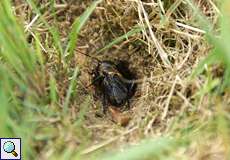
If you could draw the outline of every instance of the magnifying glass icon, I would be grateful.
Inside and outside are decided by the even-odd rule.
[[[17,152],[15,150],[15,146],[13,142],[9,141],[8,141],[3,144],[3,148],[5,152],[10,153],[14,155],[16,158],[18,156]]]

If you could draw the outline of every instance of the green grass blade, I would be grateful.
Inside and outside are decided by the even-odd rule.
[[[205,65],[209,65],[215,63],[217,60],[217,56],[215,52],[212,52],[214,53],[210,53],[204,60],[202,60],[194,70],[191,76],[191,78],[196,78],[194,77],[200,74],[204,71],[204,67]]]
[[[125,39],[126,39],[131,36],[142,31],[142,28],[138,27],[140,28],[135,28],[131,30],[125,34],[115,39],[111,42],[109,43],[104,47],[98,51],[97,52],[96,54],[98,54],[112,47],[116,44],[120,43],[121,42]]]
[[[75,127],[83,126],[82,125],[84,121],[84,118],[85,114],[88,110],[89,109],[90,101],[91,100],[89,95],[88,97],[86,97],[85,101],[81,104],[80,108],[81,108],[80,112],[78,114],[78,118],[76,122],[74,124]]]
[[[14,16],[13,15],[9,1],[3,0],[4,1],[0,1],[0,20],[1,18],[0,27],[0,42],[1,46],[0,51],[0,56],[4,58],[4,60],[8,62],[16,71],[23,79],[22,71],[31,72],[34,70],[35,59],[35,55],[31,51],[29,48],[24,35],[22,27],[18,24]]]
[[[57,86],[56,81],[53,76],[51,76],[49,82],[50,97],[52,103],[56,103],[57,101]]]
[[[230,85],[229,77],[230,69],[230,47],[228,43],[229,43],[230,39],[230,29],[229,31],[230,22],[229,17],[226,10],[224,10],[225,6],[227,6],[229,2],[225,0],[225,3],[222,3],[222,14],[223,14],[220,18],[220,24],[221,35],[220,37],[216,37],[212,32],[209,32],[211,27],[210,26],[209,22],[207,22],[206,18],[197,11],[198,9],[194,7],[193,8],[198,14],[200,16],[198,16],[200,23],[205,30],[206,28],[207,33],[206,36],[209,43],[214,46],[214,48],[210,54],[204,59],[206,60],[201,61],[198,66],[194,71],[192,75],[192,77],[193,77],[199,74],[204,70],[204,66],[214,64],[218,62],[222,63],[225,67],[225,74],[223,80],[220,84],[222,89],[221,90],[223,91],[225,87]]]
[[[207,18],[206,16],[201,13],[203,12],[201,12],[199,7],[193,2],[195,1],[189,0],[185,0],[186,3],[190,6],[193,11],[193,13],[198,21],[198,23],[202,29],[206,31],[206,34],[213,35],[213,30],[214,26],[212,24]]]
[[[96,6],[103,0],[99,0],[94,2],[93,2],[90,7],[88,7],[86,11],[78,18],[75,21],[72,26],[71,33],[70,31],[69,37],[69,41],[66,48],[65,53],[66,56],[71,57],[72,57],[74,50],[77,44],[77,42],[78,36],[82,28],[89,18],[92,13],[95,10]]]
[[[160,139],[152,140],[146,140],[136,146],[127,148],[125,151],[126,152],[120,152],[114,155],[110,155],[107,157],[101,159],[105,160],[138,160],[150,158],[154,159],[153,157],[161,156],[164,155],[163,152],[167,152],[167,151],[176,149],[179,145],[175,140],[167,138],[158,138]]]
[[[6,90],[7,85],[5,84],[6,80],[7,79],[3,80],[3,78],[0,78],[0,103],[1,101],[0,106],[1,104],[0,111],[0,134],[3,138],[3,136],[7,136],[9,133],[9,132],[7,124],[8,114],[8,108],[11,106],[9,106],[7,101],[8,97],[6,94],[7,88]],[[3,74],[5,73],[0,71],[1,76]]]
[[[63,114],[65,115],[67,112],[71,96],[74,90],[74,86],[76,85],[77,79],[76,81],[77,76],[79,73],[79,69],[80,68],[76,67],[71,80],[70,83],[69,88],[68,88],[64,104],[63,105]]]
[[[33,0],[26,0],[27,2],[34,11],[36,14],[41,15],[40,18],[40,19],[48,29],[51,34],[53,38],[54,45],[56,48],[58,52],[59,60],[60,62],[63,57],[63,49],[61,41],[61,39],[58,28],[54,26],[50,26],[50,25],[45,19],[42,15],[39,9],[35,4]]]

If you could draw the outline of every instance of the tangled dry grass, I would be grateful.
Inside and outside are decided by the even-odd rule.
[[[201,125],[214,114],[212,105],[221,104],[221,100],[226,102],[229,101],[229,95],[210,100],[205,94],[199,94],[205,83],[206,77],[201,75],[192,79],[191,75],[198,64],[209,52],[212,47],[207,42],[204,36],[206,32],[199,24],[197,20],[197,15],[186,0],[173,0],[161,1],[147,0],[143,1],[137,0],[105,0],[98,6],[81,32],[79,37],[78,44],[73,57],[70,61],[71,67],[66,69],[65,66],[61,66],[50,34],[44,24],[37,20],[42,16],[51,26],[54,25],[59,28],[62,45],[66,45],[65,43],[71,26],[75,18],[81,15],[92,2],[92,0],[76,1],[72,0],[64,2],[62,1],[55,1],[54,10],[53,14],[49,6],[51,2],[47,0],[41,0],[37,1],[37,5],[42,9],[42,15],[36,15],[28,4],[20,0],[14,0],[14,10],[19,20],[25,24],[29,43],[33,44],[35,37],[35,33],[39,34],[42,43],[40,45],[43,50],[47,75],[53,75],[57,82],[58,97],[60,97],[59,105],[65,102],[64,101],[69,83],[69,74],[75,66],[79,66],[80,70],[79,80],[76,91],[78,98],[71,99],[69,120],[49,119],[46,125],[53,125],[52,132],[60,132],[53,135],[51,141],[46,145],[51,146],[57,144],[63,146],[78,147],[86,138],[90,139],[86,145],[88,148],[81,153],[84,155],[97,151],[98,149],[109,150],[114,150],[121,149],[128,144],[135,144],[144,138],[156,137],[173,134],[177,129],[186,128],[199,119]],[[136,73],[138,81],[138,85],[136,93],[132,99],[131,108],[128,113],[132,118],[126,127],[122,127],[112,121],[109,116],[102,118],[94,116],[101,106],[100,100],[93,99],[93,90],[85,87],[90,83],[90,76],[89,72],[92,65],[92,59],[81,54],[77,51],[83,52],[103,60],[105,59],[114,60],[125,60],[129,62],[129,69]],[[181,150],[175,153],[175,157],[181,158],[198,159],[223,159],[223,141],[214,136],[204,135],[204,139],[200,143],[196,141],[186,150]],[[218,33],[218,18],[220,14],[218,7],[219,2],[212,0],[195,0],[194,2],[215,28],[216,33]],[[115,44],[110,48],[98,53],[98,51],[121,36],[138,27],[142,27],[141,31],[128,37],[124,41]],[[79,110],[81,113],[82,107],[89,107],[84,110],[84,122],[80,128],[82,130],[80,134],[76,131],[68,127],[68,124],[74,123],[78,117]],[[43,149],[39,143],[34,145],[38,148],[38,153],[44,159],[48,159],[54,150]],[[219,66],[217,70],[211,70],[211,72],[215,72],[217,76],[223,74]],[[57,103],[52,111],[57,111],[59,106]],[[84,100],[88,98],[89,106]],[[68,130],[68,135],[63,131]],[[43,134],[46,131],[39,131]],[[64,138],[64,142],[59,141]],[[57,150],[61,150],[60,146]]]

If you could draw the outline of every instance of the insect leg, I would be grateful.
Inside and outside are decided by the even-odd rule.
[[[130,108],[130,97],[132,97],[134,89],[135,89],[135,84],[136,83],[132,82],[128,89],[128,94],[126,106],[128,106],[125,108],[129,110]]]
[[[135,84],[136,83],[132,82],[128,90],[129,94],[129,96],[132,96],[135,85]]]
[[[102,112],[105,114],[107,110],[108,106],[108,101],[106,96],[103,92],[102,101]]]
[[[106,97],[105,93],[104,95],[103,93],[101,99],[102,97],[102,106],[99,112],[96,113],[97,118],[98,117],[102,117],[100,118],[104,117],[104,116],[106,112],[108,107],[108,103]]]
[[[131,109],[130,108],[130,99],[128,99],[127,102],[127,110]]]
[[[92,83],[86,86],[86,88],[90,87],[90,86],[95,84],[97,81],[101,80],[102,76],[98,76],[98,77],[94,79]]]

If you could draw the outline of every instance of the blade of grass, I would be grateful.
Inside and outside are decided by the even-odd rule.
[[[225,72],[228,76],[229,75],[230,69],[230,48],[228,44],[228,43],[230,39],[230,33],[229,28],[230,24],[229,17],[227,14],[228,13],[225,9],[225,6],[229,6],[228,1],[223,1],[222,6],[222,11],[223,15],[220,18],[220,23],[221,35],[220,37],[216,37],[213,30],[213,27],[207,19],[199,10],[190,0],[186,0],[198,16],[198,20],[200,24],[207,32],[206,37],[209,43],[214,46],[214,48],[210,54],[202,61],[200,62],[198,66],[194,71],[192,75],[192,77],[193,77],[199,74],[204,70],[204,66],[207,65],[215,64],[216,62],[220,62],[224,64],[225,66]],[[229,82],[228,77],[227,79],[225,74],[224,79],[224,81],[219,85],[225,85],[221,87],[223,90],[224,86],[230,85]]]
[[[111,154],[104,158],[101,159],[106,160],[137,160],[150,158],[155,159],[152,157],[157,157],[165,155],[161,153],[176,149],[177,148],[180,146],[180,143],[179,143],[175,140],[167,138],[159,138],[155,140],[146,140],[139,144],[139,145],[127,148],[125,151],[126,152],[120,152],[116,154],[111,156]]]
[[[57,86],[56,81],[52,75],[51,76],[49,82],[49,84],[50,88],[49,86],[50,94],[50,98],[52,103],[56,103],[57,101]]]
[[[216,63],[217,57],[215,53],[215,52],[211,53],[205,58],[205,59],[201,61],[198,65],[193,71],[192,75],[191,76],[192,79],[196,77],[197,75],[201,74],[204,70],[204,66],[207,65],[213,64],[215,61]]]
[[[66,115],[67,113],[70,100],[72,94],[74,90],[74,86],[75,86],[77,81],[76,79],[79,73],[79,69],[80,68],[76,67],[73,74],[72,78],[70,82],[69,88],[68,88],[65,100],[63,106],[63,114]]]
[[[125,34],[115,39],[111,42],[109,43],[104,47],[95,53],[98,54],[112,47],[116,44],[120,43],[121,42],[125,39],[129,39],[127,38],[133,35],[142,31],[142,28],[141,27],[135,28],[131,30]]]
[[[213,28],[214,28],[211,22],[207,19],[205,15],[203,15],[199,8],[200,7],[197,7],[193,1],[189,0],[185,0],[186,3],[190,6],[193,11],[194,17],[196,17],[197,21],[198,19],[198,24],[200,25],[202,29],[206,31],[206,33],[210,35],[214,35],[213,32]]]
[[[35,58],[34,53],[33,55],[31,51],[29,48],[24,35],[22,27],[18,25],[14,16],[11,10],[11,6],[9,2],[4,0],[0,2],[0,17],[1,21],[0,26],[0,38],[1,50],[0,48],[1,53],[0,55],[12,66],[19,75],[21,75],[21,78],[26,77],[22,75],[21,71],[31,72],[34,70]]]
[[[34,133],[33,128],[37,126],[28,122],[27,115],[34,115],[33,111],[25,107],[24,104],[25,101],[29,101],[32,103],[38,103],[38,101],[35,101],[35,97],[38,97],[36,93],[32,88],[36,85],[36,81],[34,79],[34,73],[38,68],[37,61],[38,57],[34,49],[33,51],[26,40],[23,27],[18,22],[16,18],[13,14],[12,8],[11,1],[7,0],[1,0],[0,3],[0,59],[1,57],[0,64],[0,87],[1,117],[5,120],[1,120],[0,131],[0,135],[7,137],[21,137],[24,147],[22,148],[23,152],[23,157],[26,159],[34,159],[33,152],[34,147],[27,147],[29,146],[26,142],[31,141]]]
[[[82,126],[82,124],[84,120],[85,113],[86,113],[88,109],[90,104],[90,99],[91,101],[90,96],[86,97],[86,98],[83,103],[84,104],[81,104],[80,108],[81,108],[80,112],[78,114],[78,118],[76,122],[74,124],[75,128],[76,127]]]
[[[0,100],[1,104],[0,111],[0,135],[3,136],[1,137],[6,136],[10,134],[8,128],[7,124],[8,114],[8,108],[9,108],[7,99],[8,99],[7,93],[6,93],[8,89],[6,89],[8,85],[5,82],[7,81],[6,76],[5,78],[4,76],[0,78]],[[4,75],[4,72],[0,70],[0,74],[3,75]]]
[[[35,4],[33,0],[26,0],[27,2],[35,13],[38,15],[40,15],[39,18],[49,31],[51,34],[53,38],[54,44],[58,52],[59,60],[60,63],[63,57],[64,53],[60,36],[59,32],[57,27],[53,26],[51,27],[47,21],[45,19],[41,13],[39,9]]]
[[[69,58],[71,58],[73,54],[75,48],[77,44],[77,42],[78,36],[82,28],[89,18],[92,13],[95,10],[96,6],[103,0],[97,0],[99,1],[94,1],[86,10],[80,17],[75,20],[72,26],[71,33],[70,31],[69,37],[69,41],[65,50],[65,56]]]

